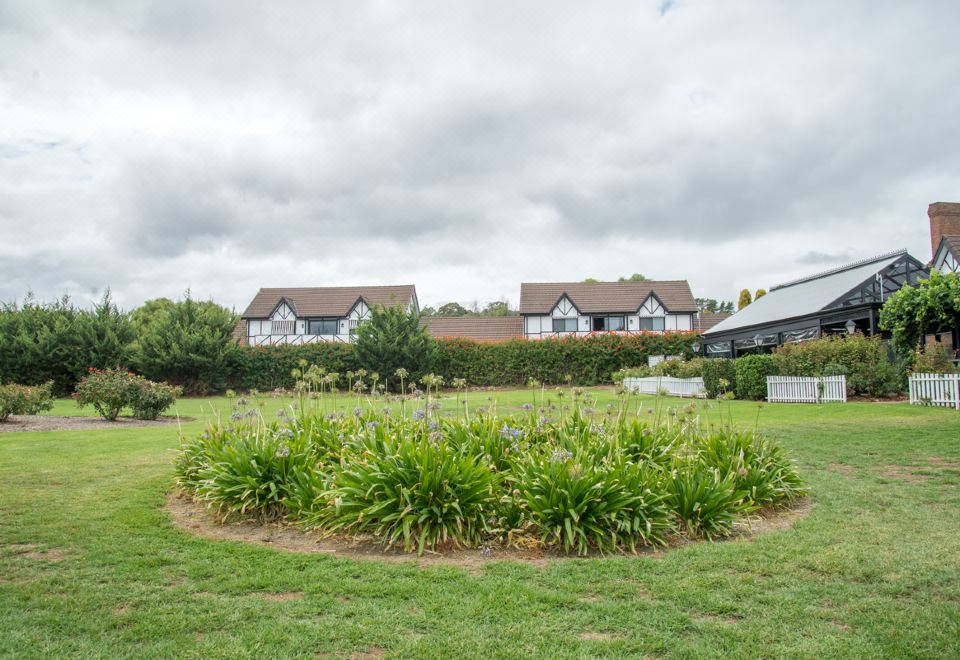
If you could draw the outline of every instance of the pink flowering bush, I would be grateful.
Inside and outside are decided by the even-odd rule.
[[[14,384],[0,385],[0,422],[6,421],[10,415],[33,415],[52,408],[52,381],[40,386],[30,386]]]
[[[74,396],[79,406],[92,405],[99,415],[110,421],[115,421],[124,408],[130,408],[135,419],[155,420],[161,413],[172,405],[181,392],[181,388],[171,386],[165,383],[156,383],[122,369],[97,369],[91,367],[78,384]]]

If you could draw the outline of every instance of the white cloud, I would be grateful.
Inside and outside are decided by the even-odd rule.
[[[518,298],[520,281],[618,277],[635,271],[662,278],[689,278],[696,295],[732,299],[740,288],[768,286],[840,260],[907,247],[921,260],[929,256],[925,204],[957,197],[960,91],[954,83],[956,5],[949,2],[649,2],[641,3],[289,3],[121,2],[90,7],[76,3],[28,3],[0,8],[0,299],[22,296],[28,288],[47,298],[69,291],[86,300],[108,284],[125,305],[186,290],[242,308],[259,286],[415,282],[423,303]]]

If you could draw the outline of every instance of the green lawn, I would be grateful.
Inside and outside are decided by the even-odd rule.
[[[564,560],[542,565],[490,561],[479,574],[453,566],[422,566],[290,553],[231,541],[202,540],[173,527],[163,508],[178,427],[39,433],[0,433],[0,655],[11,656],[364,656],[572,657],[646,655],[654,656],[957,657],[960,651],[960,415],[954,411],[912,407],[903,404],[763,405],[736,402],[722,405],[697,403],[706,422],[729,418],[776,435],[799,464],[813,492],[814,510],[790,529],[736,541],[697,544],[655,555]],[[184,433],[200,432],[205,414],[230,408],[228,399],[186,399],[177,404],[179,414],[199,418],[182,426]],[[471,408],[492,403],[508,412],[531,400],[530,391],[469,394]],[[611,390],[588,390],[600,414],[614,398]],[[267,397],[262,400],[266,415],[292,401]],[[70,401],[62,401],[51,414],[81,414]],[[301,591],[303,596],[280,600],[269,596]],[[340,407],[351,410],[356,403],[341,398]],[[647,410],[659,404],[644,398]]]

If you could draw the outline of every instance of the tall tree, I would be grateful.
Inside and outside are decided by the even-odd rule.
[[[649,278],[639,273],[634,273],[628,277],[621,276],[618,280],[620,282],[644,282],[649,281]]]
[[[517,313],[510,309],[507,301],[492,301],[485,306],[481,313],[482,316],[500,317],[511,316]]]
[[[188,392],[204,393],[225,387],[229,363],[239,348],[230,338],[237,319],[233,312],[211,301],[199,302],[192,299],[188,291],[185,299],[168,306],[162,305],[142,328],[133,351],[132,360],[137,369],[147,378],[164,381],[183,386]]]
[[[710,298],[694,298],[700,312],[704,312],[721,313],[721,312],[732,313],[733,309],[733,301],[720,301]]]
[[[468,310],[457,302],[449,302],[439,306],[435,315],[442,317],[458,317],[465,316],[469,313]]]
[[[411,313],[399,307],[378,307],[371,308],[371,317],[366,321],[358,326],[355,337],[354,350],[358,364],[369,372],[377,372],[393,383],[393,374],[401,367],[407,371],[412,381],[418,379],[431,368],[435,352],[434,343],[427,330],[419,326],[420,314]]]
[[[740,292],[738,303],[738,310],[741,310],[752,303],[752,298],[749,290],[745,288]]]
[[[754,301],[755,301],[767,294],[766,290],[762,288],[758,289],[757,289],[754,295]]]

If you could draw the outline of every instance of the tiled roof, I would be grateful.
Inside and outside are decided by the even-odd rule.
[[[491,317],[467,316],[469,317],[426,317],[421,319],[421,326],[426,326],[433,337],[459,337],[487,341],[492,341],[523,337],[523,320],[521,316]]]
[[[942,238],[942,244],[946,245],[948,251],[953,254],[956,258],[960,259],[960,235],[944,235]]]
[[[234,328],[231,332],[230,339],[236,342],[245,343],[247,336],[247,324],[246,320],[239,318]]]
[[[652,292],[670,312],[696,312],[697,308],[688,282],[684,280],[671,281],[623,282],[521,283],[520,314],[549,314],[562,295],[566,294],[581,313],[635,313]]]
[[[698,316],[698,324],[697,328],[701,333],[709,330],[725,319],[731,316],[731,313],[723,312],[717,313],[703,311]]]
[[[392,286],[311,287],[303,288],[262,288],[241,316],[243,318],[268,318],[282,299],[286,299],[293,307],[298,318],[313,317],[344,317],[349,313],[358,299],[363,298],[368,305],[397,306],[406,306],[415,296],[415,285],[398,285]]]

